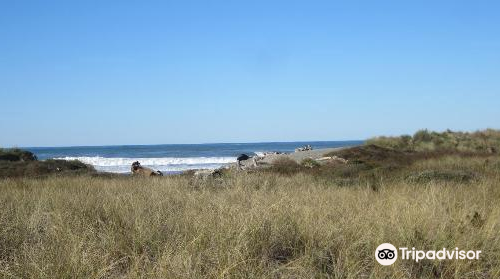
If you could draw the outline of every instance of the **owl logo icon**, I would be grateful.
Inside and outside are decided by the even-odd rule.
[[[397,260],[397,251],[396,247],[389,243],[385,243],[378,246],[375,252],[375,257],[378,262],[382,265],[386,266],[391,265]]]

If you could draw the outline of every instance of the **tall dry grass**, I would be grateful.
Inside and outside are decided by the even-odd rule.
[[[447,157],[416,163],[404,172],[419,173],[430,169],[447,170],[465,169],[477,173],[477,178],[467,183],[463,182],[430,179],[427,183],[410,182],[403,175],[390,179],[380,176],[377,189],[362,183],[343,188],[334,180],[322,179],[306,174],[281,175],[270,173],[230,173],[222,179],[196,180],[188,177],[142,178],[57,177],[44,179],[9,179],[0,181],[0,277],[10,278],[280,278],[500,278],[500,159]],[[456,260],[415,262],[399,260],[391,267],[380,266],[374,259],[375,247],[387,241],[398,247],[415,247],[426,250],[458,247],[465,250],[483,250],[479,261]]]

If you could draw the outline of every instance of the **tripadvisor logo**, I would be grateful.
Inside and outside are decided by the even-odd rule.
[[[386,266],[391,265],[397,260],[397,250],[392,244],[388,243],[385,243],[378,246],[375,252],[375,257],[378,262],[382,265]]]
[[[411,249],[404,247],[399,249],[402,260],[413,260],[417,262],[424,259],[439,260],[478,260],[480,255],[481,251],[468,251],[460,250],[457,248],[450,250],[444,248],[438,251],[432,250],[427,251],[417,250],[414,247]],[[375,257],[378,262],[382,265],[386,266],[391,265],[397,260],[398,256],[398,249],[390,243],[385,243],[378,246],[375,252]]]

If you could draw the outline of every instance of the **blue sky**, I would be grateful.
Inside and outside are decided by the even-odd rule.
[[[412,133],[419,128],[469,130],[500,127],[500,1],[174,1],[16,1],[0,1],[0,146],[45,146],[276,141],[362,139],[373,136]]]

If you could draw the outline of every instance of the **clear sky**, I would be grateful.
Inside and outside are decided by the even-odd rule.
[[[420,128],[466,130],[500,127],[500,1],[198,1],[9,1],[0,1],[0,146],[47,146],[275,141],[363,139],[372,136],[411,133]]]

